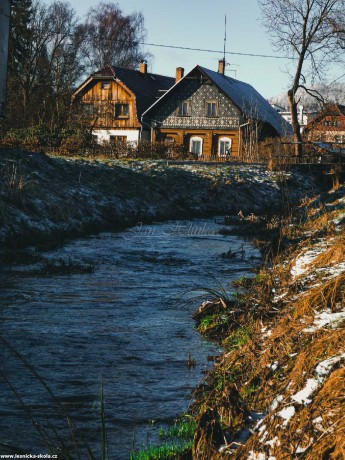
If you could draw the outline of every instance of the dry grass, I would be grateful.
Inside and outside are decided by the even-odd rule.
[[[248,338],[237,347],[231,346],[216,363],[214,369],[195,393],[194,413],[216,414],[217,427],[222,429],[216,442],[210,438],[214,419],[198,426],[193,459],[238,459],[274,457],[278,460],[302,459],[307,460],[345,459],[345,409],[344,359],[340,360],[329,370],[329,374],[317,380],[316,367],[328,358],[342,355],[345,350],[345,334],[344,321],[334,326],[329,324],[312,328],[317,313],[345,311],[345,272],[338,268],[345,259],[345,238],[342,232],[337,231],[333,221],[344,208],[338,201],[339,209],[326,212],[326,207],[319,206],[318,212],[309,211],[309,220],[294,233],[303,238],[293,250],[271,261],[271,268],[263,268],[249,285],[242,315],[237,318],[240,329],[245,327],[249,333]],[[236,437],[243,428],[255,426],[248,418],[249,410],[267,412],[260,432],[257,428],[247,441],[235,445]],[[291,274],[291,268],[307,249],[315,249],[315,256],[303,274],[294,279]],[[308,404],[300,403],[290,397],[306,388],[308,379],[316,382]],[[237,330],[231,329],[223,339],[223,344],[233,344]],[[278,414],[285,408],[289,408],[295,412],[288,421]],[[226,449],[222,454],[218,449],[221,435],[225,438]],[[277,396],[281,396],[275,407],[270,406]],[[274,298],[281,292],[285,294],[280,300]]]
[[[341,234],[335,240],[331,241],[331,245],[327,249],[314,259],[313,264],[313,268],[327,267],[338,264],[344,260],[345,254],[345,235]]]

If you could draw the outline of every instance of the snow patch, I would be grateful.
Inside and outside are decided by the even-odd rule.
[[[288,406],[276,414],[284,419],[283,426],[286,426],[291,418],[295,415],[295,407],[293,406]]]
[[[341,355],[329,358],[318,364],[315,370],[315,371],[318,376],[319,380],[323,381],[325,377],[329,374],[335,364],[343,359],[345,359],[345,352]]]
[[[280,402],[282,402],[284,398],[282,395],[280,395],[276,397],[272,402],[270,406],[270,411],[274,411],[278,406]]]
[[[266,441],[265,444],[265,445],[269,445],[272,449],[274,446],[275,445],[280,446],[280,441],[277,436],[275,437],[271,440]]]
[[[345,311],[342,312],[332,313],[330,309],[322,312],[315,315],[313,324],[311,327],[303,329],[303,332],[313,333],[317,330],[327,326],[331,328],[336,328],[339,322],[345,319]]]
[[[266,455],[263,453],[257,453],[253,451],[250,451],[247,460],[266,460]]]
[[[293,400],[300,404],[308,405],[312,402],[312,398],[311,400],[310,397],[315,390],[316,390],[319,385],[319,381],[313,378],[311,378],[307,380],[306,387],[291,397]]]
[[[319,387],[326,377],[331,371],[335,364],[345,358],[345,352],[342,355],[331,357],[321,362],[316,366],[315,371],[316,377],[308,379],[305,388],[301,390],[296,394],[291,396],[291,399],[300,404],[309,405],[312,401],[311,396],[315,390]]]
[[[323,252],[325,248],[320,246],[303,252],[297,259],[296,259],[294,267],[291,268],[291,274],[293,278],[296,278],[307,272],[309,268],[309,266],[316,258],[319,255]]]
[[[278,366],[279,368],[279,363],[280,362],[276,361],[273,363],[266,366],[271,369],[273,371],[277,370]]]

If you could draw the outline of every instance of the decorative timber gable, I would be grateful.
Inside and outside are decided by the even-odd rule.
[[[222,92],[211,82],[194,75],[181,81],[175,93],[168,96],[165,99],[164,105],[159,105],[153,117],[159,123],[161,128],[174,128],[187,129],[191,128],[210,129],[238,129],[241,121],[241,115],[239,110],[229,99],[226,95]],[[211,101],[216,104],[217,112],[215,116],[207,116],[207,103]],[[187,110],[183,115],[179,113],[179,106],[182,102],[186,103]]]
[[[175,85],[148,109],[143,113],[142,121],[153,129],[152,140],[165,142],[182,144],[183,149],[199,157],[224,159],[230,157],[240,157],[246,146],[254,144],[264,136],[271,136],[282,135],[292,130],[289,125],[252,86],[224,75],[225,61],[221,59],[217,73],[198,65],[186,75],[177,77]]]

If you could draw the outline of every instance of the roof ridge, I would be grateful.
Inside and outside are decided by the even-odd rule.
[[[210,69],[207,68],[202,66],[198,66],[202,69],[217,75],[218,76],[223,77],[228,80],[230,80],[233,82],[244,84],[253,87],[250,84],[241,80],[236,79],[227,75],[220,73],[217,71]]]
[[[124,70],[132,71],[133,72],[137,72],[138,74],[147,75],[157,76],[160,77],[169,78],[173,80],[175,80],[175,77],[168,76],[166,75],[158,74],[150,72],[143,73],[138,69],[131,69],[124,67],[111,65],[112,68],[114,69],[118,68]]]

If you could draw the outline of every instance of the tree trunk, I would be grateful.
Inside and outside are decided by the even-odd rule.
[[[300,128],[300,125],[298,119],[297,103],[295,102],[293,89],[288,90],[288,98],[291,115],[292,126],[293,130],[293,134],[294,142],[296,143],[295,148],[295,155],[299,157],[301,157],[303,152],[302,139]]]

